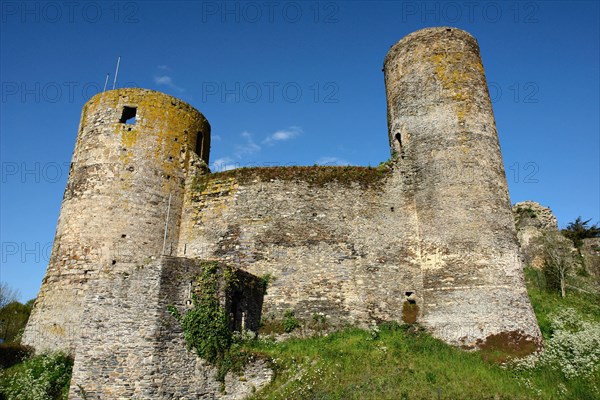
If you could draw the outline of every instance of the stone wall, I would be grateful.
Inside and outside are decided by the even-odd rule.
[[[51,257],[42,286],[23,337],[23,342],[39,349],[66,349],[72,352],[76,345],[78,326],[82,317],[83,299],[99,271],[130,270],[150,257],[162,254],[164,241],[166,254],[176,247],[185,176],[193,161],[199,162],[196,151],[207,161],[210,139],[210,125],[200,113],[182,101],[161,93],[142,89],[120,89],[100,93],[89,100],[84,107],[68,180],[63,200]],[[164,225],[168,218],[169,222],[166,237]],[[135,120],[126,122],[135,113]]]
[[[216,370],[187,348],[180,325],[167,311],[167,306],[172,305],[185,312],[190,295],[189,283],[194,281],[202,271],[197,260],[163,257],[129,271],[102,275],[95,283],[95,290],[86,296],[81,338],[77,348],[69,398],[74,399],[209,399],[241,399],[270,381],[273,373],[261,359],[250,363],[242,373],[230,374],[226,377],[224,393],[221,389],[221,384],[214,379]]]
[[[517,231],[518,231],[526,227],[532,227],[543,230],[558,230],[558,225],[556,217],[553,215],[552,211],[549,207],[545,207],[534,201],[522,201],[514,204],[512,208]]]
[[[525,265],[540,269],[544,267],[543,239],[544,234],[548,232],[558,232],[558,227],[557,220],[550,209],[532,201],[523,201],[513,205],[512,210],[517,232],[521,257]],[[559,237],[553,236],[554,240]],[[563,238],[564,242],[569,239]]]
[[[583,239],[583,245],[581,251],[583,258],[584,266],[587,272],[596,277],[597,286],[600,287],[600,237],[595,238],[589,238]]]
[[[270,274],[273,278],[264,300],[263,320],[282,318],[285,310],[293,310],[299,318],[309,322],[315,312],[324,313],[330,325],[355,324],[364,325],[381,320],[401,320],[406,293],[410,293],[421,304],[421,279],[418,261],[414,210],[410,195],[400,193],[403,183],[401,174],[388,173],[381,181],[377,180],[372,186],[340,182],[350,170],[343,167],[304,168],[296,179],[277,179],[260,177],[264,171],[257,170],[257,176],[243,181],[234,173],[209,175],[200,187],[191,188],[186,197],[178,252],[179,256],[222,260],[258,276]],[[329,182],[311,183],[310,176],[324,171],[332,175]],[[294,171],[292,167],[277,169],[283,176]]]

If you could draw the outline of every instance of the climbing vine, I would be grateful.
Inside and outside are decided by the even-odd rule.
[[[214,262],[201,262],[202,271],[197,280],[199,290],[192,293],[192,308],[182,315],[174,306],[169,306],[168,311],[178,320],[182,327],[185,340],[189,348],[193,348],[199,356],[218,368],[217,380],[223,382],[226,374],[231,368],[233,355],[230,350],[233,342],[233,333],[231,329],[229,319],[225,311],[221,306],[219,300],[219,286],[218,263]],[[223,273],[226,286],[236,284],[236,277],[234,272],[227,269]]]

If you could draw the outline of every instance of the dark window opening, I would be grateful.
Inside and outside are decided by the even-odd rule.
[[[116,260],[112,260],[112,265],[115,265],[116,264]]]
[[[402,142],[400,133],[396,133],[395,136],[395,138],[398,143],[399,148],[401,149],[402,147]]]
[[[413,295],[415,293],[408,291],[410,292],[405,292],[405,296],[406,300],[409,304],[416,304],[416,300]]]
[[[135,124],[136,122],[136,118],[137,108],[135,107],[124,106],[121,117],[119,121],[120,123],[131,124]]]
[[[200,157],[202,157],[202,150],[204,137],[202,132],[198,132],[196,142],[196,146],[195,150],[196,154]]]

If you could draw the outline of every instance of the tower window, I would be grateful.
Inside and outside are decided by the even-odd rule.
[[[120,123],[129,124],[135,124],[136,120],[136,116],[137,108],[135,107],[124,106],[121,117],[119,121]]]
[[[400,133],[396,133],[395,136],[395,138],[398,144],[398,148],[401,149],[402,149],[402,142]]]
[[[198,132],[196,142],[196,147],[195,151],[198,156],[201,157],[202,157],[202,151],[204,136],[202,132]]]

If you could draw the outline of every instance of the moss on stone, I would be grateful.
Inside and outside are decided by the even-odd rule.
[[[232,178],[241,184],[245,184],[257,181],[264,182],[277,181],[286,181],[305,182],[312,186],[324,186],[330,183],[336,183],[348,187],[356,184],[363,188],[382,188],[382,184],[391,169],[386,164],[378,167],[346,166],[297,166],[275,167],[261,167],[243,168],[215,173],[207,176],[206,179],[210,181],[231,179]],[[206,185],[199,185],[198,187],[206,187]]]

